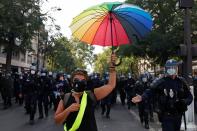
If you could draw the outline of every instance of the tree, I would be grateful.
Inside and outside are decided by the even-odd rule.
[[[71,47],[73,55],[75,55],[77,62],[79,62],[78,65],[79,68],[83,68],[87,66],[88,65],[92,65],[92,62],[93,64],[95,59],[93,54],[94,48],[93,46],[79,41],[75,39],[71,39],[70,41],[71,43]]]
[[[49,43],[47,50],[46,55],[48,59],[48,68],[49,70],[58,71],[66,71],[67,73],[71,73],[76,67],[75,58],[76,57],[72,54],[70,45],[70,41],[68,41],[68,39],[64,37],[60,37],[60,38],[53,39],[53,43],[52,41],[50,45]]]
[[[76,40],[70,39],[72,40],[69,40],[65,37],[59,36],[61,37],[54,38],[50,40],[52,40],[48,46],[47,50],[48,66],[48,67],[50,70],[61,71],[59,70],[63,71],[63,70],[68,73],[71,73],[74,69],[79,68],[86,69],[87,65],[88,64],[92,64],[94,60],[94,56],[93,53],[94,47],[91,46],[80,42]]]
[[[1,7],[0,8],[0,44],[5,46],[6,58],[6,72],[10,72],[11,68],[11,64],[12,54],[15,51],[31,49],[31,41],[33,37],[37,34],[37,32],[42,24],[42,19],[43,18],[39,17],[43,15],[40,13],[39,1],[41,0],[1,0],[0,3]],[[19,44],[21,45],[16,45],[16,39],[19,39],[21,43]]]
[[[109,48],[105,49],[103,53],[97,55],[96,59],[95,60],[94,67],[94,71],[97,72],[101,73],[102,74],[106,72],[108,72],[108,63],[110,59],[111,54],[111,50],[112,49]],[[137,63],[137,59],[135,57],[131,57],[123,56],[122,59],[122,63],[118,66],[116,68],[117,72],[125,74],[129,73],[129,72],[134,74],[138,74]],[[117,53],[117,56],[121,54],[122,53]]]
[[[160,64],[164,64],[164,63],[169,57],[173,57],[178,55],[177,50],[179,49],[179,45],[184,43],[183,40],[183,11],[179,9],[178,2],[177,0],[168,0],[157,2],[159,1],[145,0],[127,0],[128,3],[131,3],[139,6],[149,12],[150,12],[153,17],[154,25],[153,24],[153,29],[149,36],[148,35],[146,39],[140,41],[133,44],[135,46],[129,46],[130,50],[138,49],[134,52],[129,55],[135,55],[140,56],[141,52],[145,58],[149,58],[153,59],[154,63]],[[196,13],[192,13],[192,21],[196,21]],[[193,22],[192,26],[196,28],[196,22]],[[129,54],[126,50],[121,52],[123,52]],[[140,53],[135,53],[135,52],[139,52]]]

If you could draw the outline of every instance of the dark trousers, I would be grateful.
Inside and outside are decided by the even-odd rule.
[[[31,99],[30,108],[30,120],[34,120],[35,112],[36,114],[36,108],[37,102],[36,101],[36,97],[32,97]]]
[[[4,107],[5,109],[11,106],[12,105],[11,100],[11,96],[5,96],[3,97],[3,101]]]
[[[34,118],[36,111],[36,107],[37,103],[36,99],[37,101],[36,95],[31,95],[33,94],[29,95],[26,95],[25,98],[25,105],[26,111],[30,116],[30,120],[34,120]]]
[[[51,108],[53,104],[54,108],[55,111],[55,98],[54,94],[50,94],[49,98],[50,96],[49,105],[50,109]]]
[[[175,116],[163,116],[162,119],[162,131],[180,131],[181,123],[181,121],[182,115],[179,115]]]
[[[59,95],[56,99],[55,97],[55,102],[54,111],[56,111],[59,103],[61,99],[61,97]]]
[[[120,98],[122,105],[125,105],[126,93],[124,91],[120,90]]]
[[[47,118],[48,114],[48,103],[49,105],[48,95],[39,95],[38,98],[38,102],[39,116],[42,117],[43,117],[43,105],[44,107],[45,115]]]
[[[149,119],[148,121],[149,115],[149,111],[146,107],[145,109],[145,104],[142,102],[138,104],[139,115],[141,122],[145,122],[147,124],[149,123]]]
[[[102,114],[103,116],[106,111],[106,116],[109,116],[111,108],[111,104],[101,104],[102,112]],[[107,106],[107,111],[106,109]]]

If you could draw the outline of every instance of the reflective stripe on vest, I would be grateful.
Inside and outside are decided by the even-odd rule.
[[[69,130],[67,130],[66,122],[64,125],[64,131],[75,131],[78,129],[81,124],[83,118],[87,103],[87,94],[84,90],[81,102],[79,111],[73,125],[72,126]]]

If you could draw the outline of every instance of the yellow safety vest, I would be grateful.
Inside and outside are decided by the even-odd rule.
[[[87,104],[87,94],[84,90],[81,102],[79,111],[73,125],[72,126],[69,130],[67,130],[66,122],[64,125],[64,131],[75,131],[78,129],[81,124],[84,114]]]

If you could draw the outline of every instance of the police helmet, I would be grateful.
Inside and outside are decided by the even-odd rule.
[[[53,72],[49,71],[48,74],[51,78],[53,76]]]
[[[166,61],[165,66],[165,73],[168,75],[177,75],[178,73],[178,65],[182,63],[180,62],[179,62],[173,59],[170,59]]]
[[[148,75],[145,73],[140,75],[140,80],[145,83],[146,82],[148,82]]]
[[[31,75],[35,75],[36,71],[34,70],[32,70],[30,71]]]
[[[42,69],[41,72],[41,77],[46,77],[47,75],[47,70],[46,69]]]

